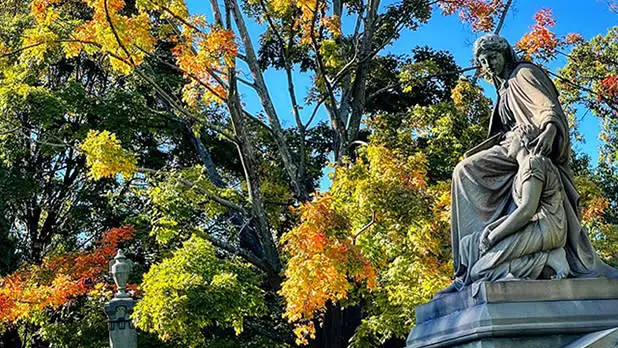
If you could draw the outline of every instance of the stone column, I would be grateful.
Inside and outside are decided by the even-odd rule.
[[[126,258],[121,248],[114,259],[110,263],[110,271],[116,284],[118,291],[110,301],[105,306],[105,310],[108,317],[108,325],[110,344],[110,348],[137,348],[137,336],[136,331],[130,316],[136,303],[126,291],[126,284],[133,265],[131,261]]]

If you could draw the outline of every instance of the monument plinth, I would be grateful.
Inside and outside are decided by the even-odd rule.
[[[118,289],[117,293],[114,296],[105,306],[105,311],[108,317],[108,325],[110,348],[137,348],[137,332],[130,316],[133,312],[136,302],[126,290],[126,285],[133,268],[133,263],[125,257],[123,251],[119,249],[117,255],[110,263],[109,268]]]
[[[563,280],[528,280],[493,282],[482,282],[466,288],[460,292],[447,294],[428,303],[416,308],[416,326],[409,335],[407,341],[407,348],[472,347],[504,348],[508,347],[529,348],[570,347],[618,347],[618,280],[598,279],[565,279]]]

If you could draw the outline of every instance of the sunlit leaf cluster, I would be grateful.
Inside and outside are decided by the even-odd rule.
[[[457,13],[462,22],[470,24],[473,31],[478,32],[488,32],[495,28],[497,18],[505,6],[505,0],[448,0],[446,1],[439,1],[440,6],[444,14],[449,15]]]
[[[207,197],[208,193],[239,201],[238,191],[218,189],[207,178],[202,167],[198,165],[182,171],[165,173],[165,179],[159,181],[148,189],[150,208],[144,211],[152,226],[152,233],[158,242],[166,244],[172,240],[184,240],[196,233],[204,233],[209,222],[217,216],[224,213],[227,209]]]
[[[531,31],[523,35],[516,45],[523,53],[525,59],[539,61],[543,62],[552,60],[558,55],[560,50],[574,44],[582,42],[583,38],[578,33],[571,33],[563,37],[557,36],[552,30],[556,23],[551,9],[540,9],[534,16],[535,24],[531,26]]]
[[[349,307],[363,298],[364,318],[353,339],[353,344],[361,346],[370,340],[381,342],[393,337],[403,337],[414,323],[414,306],[423,302],[448,283],[451,270],[449,259],[450,185],[440,176],[449,175],[454,165],[466,149],[484,136],[485,129],[477,119],[488,116],[488,100],[476,96],[477,108],[468,115],[461,113],[450,103],[414,108],[402,122],[401,115],[383,115],[374,117],[369,126],[373,134],[368,145],[361,148],[359,156],[354,163],[347,162],[335,168],[332,186],[329,193],[302,207],[300,225],[284,236],[286,253],[289,258],[282,294],[286,299],[286,317],[296,324],[296,333],[301,344],[314,335],[314,325],[333,302]],[[350,267],[350,256],[358,252],[373,271],[365,271],[366,276],[375,273],[376,280],[357,278],[358,266]],[[440,161],[444,167],[444,175],[440,169],[428,167],[428,161]],[[448,153],[434,153],[439,148],[449,149]],[[473,89],[466,98],[473,98]],[[357,261],[352,265],[364,264]]]
[[[286,310],[284,315],[288,320],[298,324],[295,330],[298,344],[308,344],[307,338],[315,339],[315,327],[311,319],[320,312],[324,312],[329,301],[338,302],[345,300],[357,281],[365,283],[367,288],[371,289],[377,287],[375,270],[356,244],[356,237],[350,230],[350,224],[346,216],[337,208],[333,198],[327,195],[305,205],[300,208],[300,224],[283,237],[284,249],[289,256],[286,278],[279,293],[286,298]]]
[[[118,174],[122,175],[125,179],[129,179],[136,171],[136,161],[133,155],[121,147],[120,141],[116,138],[115,134],[105,131],[100,132],[91,130],[86,138],[81,145],[81,150],[87,155],[87,164],[90,169],[89,176],[96,180],[112,177]]]
[[[149,15],[144,12],[132,15],[128,15],[123,11],[126,5],[123,0],[89,0],[82,2],[92,10],[92,18],[78,18],[72,17],[70,12],[65,11],[63,4],[59,1],[51,0],[34,0],[31,5],[31,10],[36,22],[36,26],[26,32],[26,36],[23,44],[25,48],[34,45],[41,45],[35,51],[37,55],[42,56],[51,43],[62,44],[64,52],[67,57],[74,57],[82,51],[91,54],[104,51],[113,70],[125,75],[130,72],[143,62],[145,56],[155,48],[156,40],[152,34]],[[61,21],[72,29],[72,33],[60,30],[54,30],[54,25],[62,28]]]
[[[163,340],[178,339],[187,347],[197,347],[205,342],[203,332],[209,328],[232,328],[239,335],[243,330],[246,317],[257,316],[264,312],[263,292],[259,287],[260,279],[248,265],[239,261],[226,261],[218,258],[212,245],[207,241],[194,235],[174,252],[172,256],[153,266],[145,275],[141,286],[143,297],[136,308],[134,318],[137,325],[143,330],[155,333]]]

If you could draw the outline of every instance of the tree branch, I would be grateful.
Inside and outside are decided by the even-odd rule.
[[[229,6],[242,41],[245,47],[247,59],[247,63],[253,76],[256,91],[261,101],[270,126],[272,129],[273,138],[278,148],[285,169],[289,178],[296,197],[300,200],[305,201],[309,200],[309,194],[301,183],[302,179],[298,175],[298,169],[286,140],[284,134],[279,118],[275,109],[266,84],[264,80],[262,72],[257,60],[254,47],[243,17],[238,5],[237,0],[226,0]]]
[[[254,115],[243,109],[242,112],[244,116],[245,116],[266,130],[274,137],[274,133],[271,127],[258,117]]]
[[[364,24],[364,32],[361,44],[359,56],[360,60],[358,65],[356,71],[351,92],[351,98],[350,102],[351,112],[347,119],[346,129],[347,133],[347,141],[353,141],[357,139],[361,121],[365,109],[366,99],[366,81],[369,68],[370,59],[382,49],[391,39],[386,40],[380,47],[372,52],[373,38],[376,28],[377,12],[380,4],[380,0],[369,0],[368,5],[368,10]],[[397,24],[394,32],[399,30],[398,27],[402,24]],[[403,23],[403,19],[400,19],[400,23]]]
[[[424,79],[430,79],[440,77],[460,74],[467,71],[474,70],[478,69],[480,67],[472,66],[474,67],[469,67],[461,69],[454,71],[445,72],[432,75],[425,76]],[[367,99],[367,104],[373,99],[382,93],[402,84],[398,81],[390,84],[376,91],[370,95]]]
[[[580,85],[568,79],[550,71],[547,71],[550,75],[555,77],[564,82],[589,93],[597,96],[603,100],[608,107],[614,111],[618,113],[618,105],[613,101],[602,94],[598,93],[591,89]]]
[[[172,11],[167,7],[151,0],[148,0],[150,4],[151,4],[161,9],[169,14],[184,25],[194,30],[199,33],[203,34],[204,35],[208,35],[199,28],[187,21],[183,18]]]
[[[110,26],[110,28],[114,36],[117,43],[127,56],[127,58],[131,63],[132,66],[135,67],[135,62],[134,62],[132,57],[122,42],[115,28],[110,15],[107,4],[107,0],[104,0],[104,6],[106,15],[106,19],[108,22]]]
[[[157,83],[144,73],[136,69],[136,74],[143,79],[154,88],[157,92],[170,106],[178,111],[190,119],[193,119],[205,125],[210,129],[220,134],[230,141],[234,143],[238,141],[232,134],[230,134],[224,129],[212,124],[204,122],[180,105],[160,86]]]
[[[311,123],[312,123],[314,118],[317,114],[317,112],[320,106],[325,102],[328,97],[327,96],[323,96],[317,103],[309,119],[305,125],[303,126],[306,128],[308,128]]]
[[[360,235],[362,233],[371,227],[376,221],[376,214],[374,210],[372,213],[372,218],[370,222],[363,226],[360,230],[355,233],[354,234],[353,239],[354,243]]]
[[[196,82],[200,85],[205,88],[213,95],[219,100],[224,103],[226,102],[226,99],[218,94],[213,88],[204,82],[199,78],[195,75],[186,71],[175,65],[170,63],[151,53],[145,50],[140,47],[136,47],[141,51],[148,55],[148,56],[152,57],[160,63],[170,68],[175,71],[179,72],[187,76],[192,80]],[[205,69],[208,73],[208,75],[214,78],[223,88],[227,88],[227,84],[213,71],[205,66]]]
[[[178,182],[188,188],[197,190],[207,198],[225,207],[239,212],[245,215],[245,216],[249,216],[248,211],[243,207],[226,199],[216,195],[208,191],[189,180],[181,178],[177,178]],[[137,170],[143,172],[148,173],[152,173],[156,175],[162,174],[162,172],[148,168],[138,167]]]
[[[268,266],[260,259],[254,255],[250,252],[219,239],[216,238],[208,234],[207,231],[204,231],[203,236],[215,246],[226,251],[230,253],[241,257],[264,272],[268,274],[269,270]]]
[[[494,34],[499,34],[503,26],[508,12],[513,0],[508,0],[501,14],[498,24],[495,29],[494,32]]]

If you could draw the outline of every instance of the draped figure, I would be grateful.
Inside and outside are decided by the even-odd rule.
[[[564,250],[570,277],[602,277],[618,278],[618,271],[602,262],[594,250],[582,225],[579,210],[579,197],[574,185],[573,174],[569,166],[570,147],[568,121],[558,99],[558,92],[551,80],[542,69],[531,63],[518,60],[512,48],[505,39],[492,33],[478,39],[474,47],[474,56],[483,69],[490,74],[497,89],[497,99],[490,121],[488,139],[468,152],[465,159],[456,166],[452,179],[451,234],[456,281],[453,286],[458,290],[476,280],[501,280],[508,272],[500,276],[484,277],[472,276],[473,265],[468,264],[470,254],[462,255],[461,244],[465,243],[480,244],[472,247],[478,249],[488,234],[521,205],[513,195],[514,185],[520,166],[516,159],[508,156],[509,147],[512,141],[513,131],[518,127],[531,127],[538,130],[540,134],[529,143],[532,159],[528,164],[535,171],[535,166],[543,166],[542,171],[550,171],[555,174],[559,187],[565,223]],[[514,252],[510,255],[502,253],[502,262],[509,262],[522,255]],[[505,242],[497,241],[493,248],[504,248]],[[539,274],[535,271],[525,278],[536,279]],[[512,237],[507,243],[522,243]],[[506,267],[497,263],[494,267]],[[533,159],[537,156],[547,160]]]

